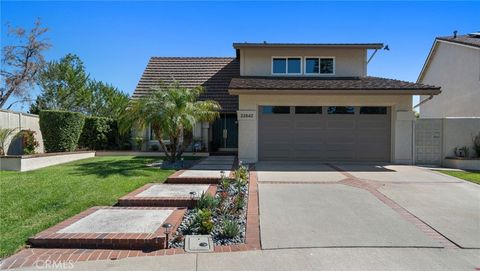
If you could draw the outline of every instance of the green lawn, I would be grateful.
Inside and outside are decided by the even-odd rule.
[[[158,158],[146,158],[127,156],[117,156],[113,157],[98,157],[50,167],[29,172],[0,172],[0,259],[12,254],[23,246],[27,238],[43,230],[92,206],[103,205],[114,205],[118,198],[149,182],[163,182],[173,171],[145,167],[146,163],[158,160]]]
[[[478,184],[480,184],[480,171],[446,171],[438,170],[438,172],[459,178]]]

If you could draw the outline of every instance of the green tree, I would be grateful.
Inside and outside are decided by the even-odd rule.
[[[144,128],[150,124],[153,131],[168,159],[173,162],[180,158],[186,148],[190,143],[188,135],[192,133],[195,124],[200,121],[212,122],[219,117],[220,106],[216,101],[208,100],[199,102],[198,98],[204,91],[203,87],[188,88],[182,87],[176,81],[169,85],[159,84],[152,88],[153,92],[150,96],[133,101],[122,116],[121,121],[121,127],[123,132],[129,131],[131,127]],[[168,138],[169,142],[168,147],[163,138]],[[182,133],[185,139],[181,142]]]
[[[50,61],[39,74],[38,83],[42,91],[35,102],[31,107],[30,112],[37,113],[42,109],[55,110],[61,110],[86,113],[85,109],[89,104],[91,95],[88,87],[89,77],[85,70],[84,64],[78,56],[69,53],[58,61]]]
[[[104,83],[100,81],[95,81],[93,80],[89,82],[89,90],[91,95],[89,104],[86,109],[87,113],[93,116],[108,117],[114,119],[118,119],[121,114],[125,111],[128,105],[129,101],[129,96],[111,85]]]

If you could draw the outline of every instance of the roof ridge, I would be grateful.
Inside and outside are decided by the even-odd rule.
[[[174,57],[170,56],[152,56],[151,59],[235,59],[235,57],[234,56],[230,57],[224,57],[206,56],[176,56]]]

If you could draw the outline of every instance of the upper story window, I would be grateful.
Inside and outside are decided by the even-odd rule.
[[[298,75],[302,74],[302,58],[300,57],[273,57],[272,60],[272,74],[277,75]]]
[[[305,57],[305,74],[308,75],[334,75],[335,73],[334,69],[335,65],[334,61],[335,62],[333,57]]]

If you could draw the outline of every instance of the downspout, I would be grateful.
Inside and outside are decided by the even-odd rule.
[[[421,101],[416,105],[412,108],[414,109],[427,102],[431,100],[432,98],[433,100],[434,95],[430,95],[430,96],[422,101]]]

